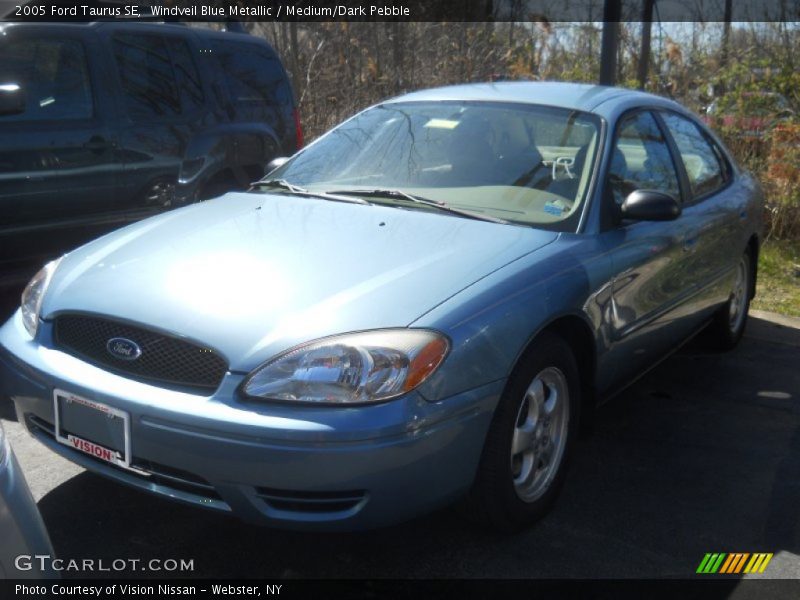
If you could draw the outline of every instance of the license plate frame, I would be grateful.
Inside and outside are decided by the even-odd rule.
[[[56,441],[83,454],[94,457],[104,462],[132,471],[138,471],[131,466],[131,437],[130,416],[127,412],[108,405],[73,393],[56,387],[53,391],[54,414],[55,420],[55,437]],[[69,403],[75,402],[87,408],[99,411],[111,418],[122,420],[124,452],[112,449],[84,437],[67,432],[63,432],[61,426],[61,410],[59,398]]]

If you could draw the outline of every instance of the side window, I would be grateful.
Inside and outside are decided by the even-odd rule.
[[[182,106],[185,112],[192,112],[203,106],[204,96],[201,79],[190,49],[186,41],[182,39],[168,38],[167,42],[172,56],[173,67],[178,85]]]
[[[122,85],[125,106],[128,113],[134,120],[145,120],[153,118],[174,116],[180,114],[181,109],[176,80],[165,41],[160,36],[131,34],[124,33],[113,36],[113,51]]]
[[[52,119],[65,120],[87,119],[93,116],[93,104],[90,79],[86,54],[83,46],[79,41],[49,38],[12,40],[0,46],[0,83],[17,83],[25,93],[26,107],[23,113],[2,118],[0,122],[48,120]]]
[[[254,44],[223,41],[214,41],[213,51],[220,63],[226,78],[226,83],[233,103],[240,118],[263,120],[275,125],[275,107],[291,105],[291,90],[283,69],[276,55],[267,48]]]
[[[619,126],[608,173],[608,185],[617,204],[622,204],[626,196],[637,189],[657,190],[671,194],[676,198],[680,198],[680,191],[677,174],[666,142],[653,116],[648,112],[638,112],[622,120]]]
[[[660,113],[679,150],[690,184],[693,196],[701,196],[717,189],[725,183],[726,177],[726,171],[720,161],[720,151],[712,146],[694,123],[673,113]]]

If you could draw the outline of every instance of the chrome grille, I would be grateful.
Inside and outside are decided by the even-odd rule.
[[[80,315],[61,315],[54,320],[54,342],[58,348],[109,370],[135,379],[178,387],[196,388],[206,391],[212,391],[217,388],[227,370],[226,362],[213,350],[181,339],[150,330],[100,317]],[[111,338],[124,338],[134,342],[141,348],[141,354],[136,360],[125,360],[109,353],[106,346]]]

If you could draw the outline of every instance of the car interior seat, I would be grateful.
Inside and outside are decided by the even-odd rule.
[[[548,187],[547,191],[558,195],[566,199],[570,202],[574,202],[580,182],[588,151],[588,144],[580,147],[576,153],[570,170],[573,176],[572,179],[568,176],[564,178],[552,181]]]
[[[446,178],[448,186],[489,185],[496,179],[496,170],[497,156],[493,147],[492,140],[493,136],[491,127],[487,120],[481,117],[471,118],[465,117],[453,131],[448,147],[448,153],[451,169]]]

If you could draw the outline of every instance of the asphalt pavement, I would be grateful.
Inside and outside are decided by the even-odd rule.
[[[740,347],[728,354],[715,354],[694,341],[599,410],[594,435],[580,443],[568,480],[554,511],[532,529],[518,535],[501,536],[477,529],[449,508],[392,528],[353,534],[310,534],[254,527],[227,516],[158,499],[97,477],[57,456],[28,436],[16,422],[8,399],[0,400],[0,416],[48,527],[57,553],[62,558],[192,559],[197,577],[429,578],[450,577],[534,578],[692,578],[706,552],[771,552],[775,555],[762,577],[800,577],[800,321],[755,312]]]

